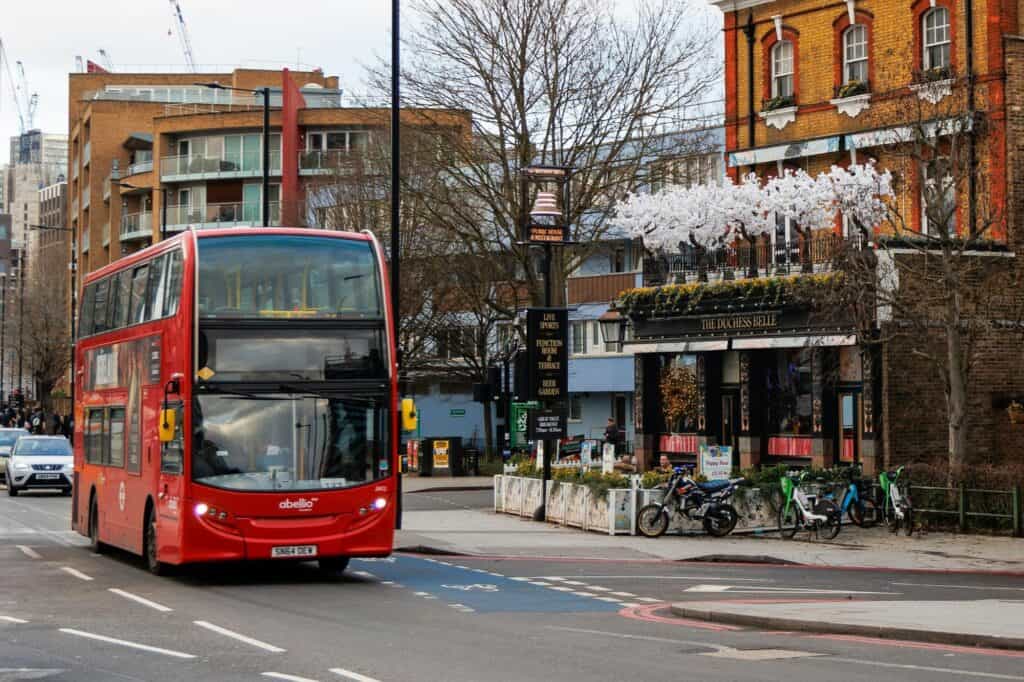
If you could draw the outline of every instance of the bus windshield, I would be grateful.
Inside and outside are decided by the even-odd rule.
[[[198,240],[198,263],[199,267],[197,304],[200,318],[241,318],[378,319],[383,316],[379,279],[373,247],[369,241],[294,235],[250,235],[205,237]]]
[[[193,436],[192,479],[198,483],[235,490],[256,491],[338,489],[367,483],[390,476],[388,452],[388,412],[385,402],[362,398],[321,397],[290,394],[239,394],[202,394],[193,399]]]

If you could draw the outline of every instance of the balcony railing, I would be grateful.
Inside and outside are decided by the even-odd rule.
[[[262,153],[258,151],[220,156],[197,154],[167,157],[161,159],[160,171],[162,180],[207,179],[245,177],[253,177],[262,174]],[[270,172],[280,174],[281,166],[281,156],[279,151],[270,151]]]
[[[149,238],[152,234],[152,212],[137,212],[123,215],[121,220],[120,231],[120,240],[123,241],[142,238]]]
[[[109,221],[103,225],[102,232],[102,242],[104,247],[109,246],[110,242],[111,232],[110,225]]]
[[[148,160],[135,163],[128,166],[127,171],[127,175],[129,176],[152,171],[154,166],[152,158]]]
[[[108,203],[111,193],[111,181],[113,177],[113,173],[104,178],[103,183],[103,201]]]
[[[746,243],[703,251],[689,247],[678,253],[645,259],[644,268],[644,284],[683,283],[702,281],[716,281],[763,276],[807,274],[830,271],[837,256],[846,249],[862,249],[863,241],[858,238],[845,238],[830,232],[824,232],[806,238],[795,236],[789,242],[773,243],[762,241],[754,245]]]
[[[326,151],[307,151],[299,152],[299,172],[307,174],[322,174],[332,172],[338,172],[344,174],[351,174],[357,171],[367,174],[376,174],[383,173],[384,169],[365,163],[365,158],[363,152],[359,150],[328,150]]]
[[[82,163],[83,167],[89,164],[91,157],[91,141],[86,142],[83,148],[82,159]]]
[[[79,165],[77,160],[72,164],[71,173],[72,180],[78,179],[79,175]]]
[[[85,226],[81,233],[81,250],[83,253],[88,251],[90,246],[90,235],[89,226]]]
[[[73,197],[71,202],[72,214],[73,216],[77,216],[79,209],[79,201],[78,197]]]
[[[207,204],[204,208],[185,205],[168,205],[167,210],[167,231],[177,231],[189,226],[198,228],[227,227],[244,225],[251,226],[262,226],[262,207],[261,203],[241,202]],[[280,202],[270,202],[270,225],[280,225]]]
[[[89,184],[84,184],[82,191],[82,211],[88,208],[90,204],[91,190]]]

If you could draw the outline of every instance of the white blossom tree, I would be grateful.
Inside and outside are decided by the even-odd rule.
[[[783,174],[769,180],[764,189],[770,213],[790,220],[791,224],[800,237],[801,261],[803,270],[810,273],[813,269],[811,246],[812,235],[815,231],[828,228],[835,218],[836,208],[835,196],[829,175],[823,174],[812,176],[802,169],[794,170],[786,169]]]

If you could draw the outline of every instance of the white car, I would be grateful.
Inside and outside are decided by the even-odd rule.
[[[22,428],[0,428],[0,475],[6,476],[6,462],[9,458],[14,445],[19,437],[30,435],[29,431]]]
[[[64,436],[21,436],[15,444],[12,452],[6,463],[7,488],[10,496],[16,496],[20,490],[31,489],[59,489],[66,495],[70,495],[72,489],[73,473],[73,455],[71,445]]]

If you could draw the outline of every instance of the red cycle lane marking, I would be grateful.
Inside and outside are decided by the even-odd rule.
[[[802,635],[804,638],[832,640],[877,645],[949,652],[972,655],[993,656],[1013,658],[1024,658],[1024,651],[1018,651],[989,648],[939,644],[904,640],[887,639],[850,635],[826,634]],[[772,633],[776,634],[799,634],[797,633]]]
[[[621,616],[635,620],[675,625],[682,625],[693,628],[717,631],[734,631],[743,629],[737,626],[680,618],[672,616],[663,616],[655,615],[655,611],[666,608],[667,602],[639,607],[628,607],[617,612]]]

